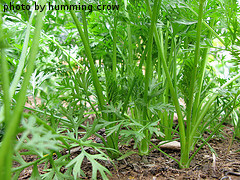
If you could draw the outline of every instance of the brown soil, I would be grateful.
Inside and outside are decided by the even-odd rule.
[[[210,150],[209,146],[204,146],[195,157],[192,161],[190,168],[186,169],[179,169],[178,164],[174,161],[161,153],[157,150],[152,151],[149,156],[145,157],[140,157],[137,153],[130,156],[120,161],[115,161],[116,170],[110,162],[100,162],[111,171],[112,175],[108,178],[114,180],[120,179],[123,180],[159,180],[177,180],[188,179],[192,180],[209,179],[209,180],[214,179],[225,179],[240,180],[240,144],[239,140],[234,140],[232,146],[230,147],[231,142],[232,132],[230,128],[225,128],[223,138],[214,138],[209,142],[210,146],[214,149],[217,154],[216,158]],[[91,165],[86,159],[82,166],[83,171],[85,172],[88,178],[82,178],[85,179],[90,179],[91,175]],[[22,171],[20,175],[19,179],[29,179],[32,171],[32,166]],[[179,160],[180,152],[177,150],[164,150],[169,154]],[[30,162],[36,160],[36,157],[28,155],[24,157],[25,162]],[[120,151],[124,152],[132,150],[132,145],[127,146],[122,146]],[[43,174],[44,164],[38,166],[39,172]],[[77,150],[71,154],[72,158],[73,158],[81,152]],[[85,150],[92,154],[95,151],[89,148],[90,149]],[[18,167],[18,164],[14,162],[14,167]],[[62,172],[66,171],[62,167]]]

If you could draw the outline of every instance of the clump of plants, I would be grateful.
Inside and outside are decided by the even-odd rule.
[[[100,11],[95,10],[39,11],[32,9],[28,11],[19,11],[11,10],[3,12],[2,7],[10,2],[0,2],[0,58],[1,62],[0,111],[0,176],[4,179],[18,178],[21,171],[28,167],[33,166],[31,178],[68,179],[76,179],[86,177],[86,173],[82,169],[83,162],[87,159],[92,165],[92,178],[96,180],[99,174],[104,180],[112,173],[99,162],[106,161],[120,160],[136,152],[132,150],[124,153],[119,150],[120,144],[126,144],[133,139],[135,148],[141,156],[147,156],[151,150],[149,145],[176,161],[180,168],[189,168],[192,160],[201,148],[217,133],[224,123],[232,123],[235,129],[234,136],[240,138],[239,125],[239,94],[239,33],[237,13],[240,9],[236,1],[226,2],[211,2],[202,0],[198,2],[186,1],[160,1],[156,0],[126,1],[116,2],[121,9]],[[168,142],[179,140],[181,145],[180,159],[171,156],[150,141],[154,137]],[[228,72],[227,78],[220,78],[217,72],[221,72],[221,68],[226,68],[223,63],[219,69],[210,65],[214,62],[222,62],[227,58],[223,56],[223,52],[229,52],[231,58],[227,60],[231,67],[227,68]],[[92,5],[107,4],[111,1],[92,2],[81,0],[81,4]],[[25,162],[22,155],[34,155],[38,158],[32,162]],[[37,166],[43,162],[46,166],[46,174],[40,174]],[[79,154],[71,160],[71,149],[79,147]],[[56,4],[64,4],[69,7],[72,2],[67,1],[55,1]],[[13,160],[19,163],[18,167],[12,167]],[[95,154],[88,153],[87,148],[93,149]],[[46,1],[38,1],[39,5],[46,5]],[[209,136],[205,139],[203,135],[208,130]],[[96,137],[100,140],[96,143],[91,137]],[[110,4],[117,4],[114,0]]]

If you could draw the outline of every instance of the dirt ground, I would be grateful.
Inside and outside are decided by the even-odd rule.
[[[217,179],[221,180],[225,179],[240,180],[240,140],[234,140],[231,146],[231,141],[232,133],[231,128],[227,127],[228,128],[224,128],[223,138],[218,138],[216,137],[209,142],[210,146],[214,149],[217,154],[216,156],[211,152],[209,146],[204,146],[195,157],[192,161],[190,168],[186,169],[179,169],[178,164],[174,161],[161,153],[157,150],[152,151],[149,156],[143,158],[136,153],[120,161],[115,161],[116,170],[110,162],[101,162],[104,166],[108,168],[112,174],[108,179],[115,180],[159,180],[180,180],[184,179],[195,180],[206,179],[210,180]],[[82,169],[88,177],[83,179],[91,179],[91,165],[86,159],[82,165]],[[32,171],[32,167],[30,167],[21,172],[19,179],[29,179]],[[164,150],[169,154],[179,160],[180,151],[176,150]],[[132,149],[132,145],[127,146],[121,146],[120,151],[125,152]],[[26,162],[30,162],[37,159],[33,156],[25,156],[24,158]],[[75,152],[71,153],[72,159],[80,153],[80,150]],[[44,165],[39,165],[39,169],[40,173],[44,173],[43,169]],[[14,167],[18,166],[17,163],[14,163]],[[93,149],[92,151],[88,153],[94,153]],[[63,167],[63,173],[65,170]]]

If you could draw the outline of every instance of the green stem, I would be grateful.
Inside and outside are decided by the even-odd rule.
[[[9,174],[5,174],[5,172],[11,171],[5,168],[5,164],[12,163],[10,162],[5,162],[5,157],[7,157],[9,153],[9,150],[12,149],[12,145],[17,132],[18,126],[19,128],[20,119],[23,109],[24,103],[25,103],[27,87],[29,83],[31,75],[33,71],[34,67],[34,63],[37,55],[40,36],[40,32],[42,27],[42,19],[45,11],[40,13],[38,13],[36,21],[36,28],[34,33],[34,37],[32,42],[32,46],[30,52],[28,64],[26,74],[25,74],[23,83],[18,97],[16,106],[14,110],[13,115],[11,122],[11,123],[8,124],[1,146],[0,153],[0,177],[4,179],[9,179]],[[47,3],[44,0],[42,4],[43,4]],[[10,160],[9,158],[8,161]]]
[[[28,46],[29,42],[29,38],[31,30],[31,25],[34,17],[35,11],[36,10],[33,10],[30,17],[29,22],[27,24],[26,33],[23,46],[21,53],[21,55],[20,57],[18,66],[13,80],[11,84],[10,90],[10,94],[9,95],[11,100],[13,96],[16,89],[17,85],[19,82],[25,63],[25,61],[27,54]]]
[[[114,79],[116,80],[116,71],[117,65],[116,67],[117,63],[117,56],[116,58],[117,52],[116,46],[117,42],[117,18],[115,15],[114,20],[113,35],[113,56],[112,67],[112,71]]]
[[[194,63],[191,77],[188,78],[191,78],[190,85],[189,98],[187,104],[187,110],[186,108],[187,114],[187,122],[186,141],[186,148],[187,154],[185,155],[189,156],[191,145],[192,145],[190,141],[190,135],[192,127],[192,120],[191,122],[192,115],[193,101],[195,89],[195,85],[196,77],[198,69],[197,68],[200,57],[200,49],[201,31],[203,15],[203,9],[204,1],[206,0],[200,0],[199,5],[199,11],[197,29],[197,36],[195,48],[195,52]],[[188,157],[183,157],[183,167],[186,162],[185,160],[188,160]],[[205,71],[201,72],[204,73],[204,72]]]
[[[72,10],[70,10],[71,15],[74,21],[80,35],[84,45],[87,57],[90,65],[90,69],[93,79],[93,84],[95,88],[97,95],[99,103],[100,109],[103,110],[104,110],[105,100],[102,92],[102,88],[99,81],[97,74],[97,73],[92,56],[91,51],[89,46],[88,41],[85,36],[85,35],[82,30],[81,25],[74,11]],[[106,121],[107,119],[107,117],[106,113],[102,112],[103,117]],[[70,6],[70,2],[67,0],[65,0],[66,4]]]
[[[179,131],[180,135],[181,151],[181,156],[185,156],[186,158],[185,152],[186,154],[185,147],[186,143],[185,134],[185,130],[183,118],[180,105],[178,100],[178,96],[176,93],[176,91],[173,86],[172,80],[170,76],[166,61],[164,54],[164,52],[162,42],[160,42],[160,39],[155,38],[157,44],[158,50],[160,53],[161,58],[164,71],[164,72],[166,76],[169,87],[170,92],[172,96],[173,102],[175,106],[178,117]],[[154,31],[155,35],[154,37],[158,36],[157,29],[155,25]]]
[[[132,41],[132,37],[130,23],[127,23],[127,28],[128,44],[128,54],[129,52],[128,56],[127,69],[128,74],[130,74],[132,72],[131,69],[133,66],[133,54]],[[129,14],[127,10],[127,2],[128,4],[127,0],[124,0],[124,4],[126,15],[126,16],[129,20]]]
[[[39,162],[40,162],[45,159],[48,158],[49,158],[50,154],[48,154],[43,157],[36,160],[32,162],[27,163],[19,167],[17,167],[13,169],[12,168],[12,173],[19,171],[21,171],[30,166],[38,163]]]
[[[192,155],[189,159],[189,165],[190,163],[195,156],[199,151],[201,148],[202,150],[202,148],[213,136],[219,129],[221,126],[227,119],[231,113],[234,109],[233,107],[228,113],[229,114],[226,114],[224,119],[222,120],[221,121],[214,129],[214,130],[203,143]]]
[[[151,25],[149,34],[148,45],[148,54],[146,62],[145,77],[145,83],[144,98],[144,102],[145,104],[143,114],[143,125],[146,125],[147,117],[148,101],[148,97],[149,85],[152,75],[152,54],[153,36],[153,29],[154,29],[160,5],[157,0],[155,0],[154,3],[153,16],[152,14],[151,21]],[[148,154],[148,142],[145,140],[148,139],[149,134],[148,131],[149,130],[144,130],[144,134],[145,134],[146,139],[144,139],[142,140],[140,150],[140,154],[143,155]]]
[[[214,93],[211,97],[203,107],[198,117],[197,118],[196,124],[194,126],[192,130],[190,136],[192,140],[194,136],[194,135],[196,132],[200,123],[206,114],[213,102],[216,98],[218,96],[217,92],[215,95]],[[239,74],[235,76],[219,88],[219,89],[223,89],[229,85],[234,81],[238,79],[239,77],[240,79],[240,72]]]
[[[200,97],[202,90],[202,86],[203,82],[206,69],[207,61],[208,60],[207,56],[209,51],[209,47],[208,47],[203,50],[202,60],[200,69],[200,73],[199,73],[200,75],[198,79],[198,88],[197,86],[198,92],[196,94],[194,103],[193,108],[193,112],[192,119],[193,117],[192,121],[194,125],[196,120],[196,116],[197,108],[199,108],[200,98]],[[207,37],[209,40],[210,38],[211,40],[212,34],[210,31]],[[211,24],[213,25],[214,20],[213,22],[212,20]]]
[[[170,123],[169,125],[168,112],[166,111],[164,111],[163,116],[163,121],[165,137],[165,140],[170,140],[171,137],[169,135],[170,129],[168,129],[172,127],[169,127]],[[167,61],[169,72],[171,72],[170,69],[170,57],[169,60],[167,55],[168,47],[168,35],[169,21],[167,21],[167,25],[165,37],[165,41],[164,44],[165,42],[164,50],[165,48],[164,54],[165,58]],[[163,103],[168,104],[169,102],[168,103],[169,97],[168,98],[169,94],[169,89],[168,84],[164,73],[164,78],[162,78],[166,81],[164,82],[165,88],[165,90],[163,96]],[[160,38],[163,39],[163,37]],[[162,33],[161,34],[162,36]],[[163,40],[162,41],[163,43]]]
[[[223,39],[214,31],[212,27],[208,25],[204,20],[203,22],[202,22],[204,26],[206,26],[207,29],[221,42],[226,48],[230,50],[226,44],[225,43]],[[198,16],[197,12],[196,12],[191,8],[188,6],[188,9],[192,11],[196,16]]]
[[[83,25],[84,31],[85,36],[88,43],[89,46],[88,32],[87,24],[86,15],[84,10],[81,10],[82,18]],[[80,1],[82,5],[84,4],[83,0]]]
[[[1,62],[0,63],[1,67],[2,83],[3,93],[4,111],[4,118],[6,125],[7,126],[11,119],[10,118],[10,105],[9,88],[9,76],[8,63],[6,59],[5,52],[5,40],[2,28],[2,21],[1,10],[0,12],[0,46],[1,44],[0,51],[0,58]]]
[[[175,106],[178,117],[179,131],[180,135],[181,151],[181,155],[185,156],[184,154],[186,153],[185,148],[186,141],[185,136],[185,130],[183,118],[180,105],[179,104],[178,97],[174,88],[173,85],[168,69],[166,61],[164,54],[163,46],[162,43],[158,37],[158,34],[156,26],[154,28],[154,36],[158,49],[158,50],[160,53],[161,58],[164,71],[166,75],[167,81],[169,86],[170,92],[172,96],[173,102]],[[147,0],[144,2],[146,2],[147,8],[149,12],[149,13],[151,17],[151,9],[149,4]]]

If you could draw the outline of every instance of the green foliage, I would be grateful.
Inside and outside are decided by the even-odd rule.
[[[99,171],[101,175],[104,179],[107,179],[106,173],[111,174],[108,169],[103,166],[98,162],[95,160],[108,160],[108,158],[103,153],[99,154],[92,155],[88,153],[83,149],[81,153],[69,163],[66,167],[70,167],[70,166],[74,165],[73,168],[73,175],[75,180],[76,178],[81,176],[84,177],[86,176],[81,169],[82,162],[85,156],[91,163],[93,168],[92,171],[92,177],[93,179],[97,179],[97,171]]]
[[[122,159],[131,155],[133,151],[122,154],[119,149],[119,144],[124,145],[134,139],[134,148],[138,148],[139,155],[147,155],[149,151],[149,144],[177,162],[181,168],[189,167],[191,161],[199,150],[215,135],[220,135],[219,130],[225,122],[234,125],[234,136],[240,138],[239,101],[239,36],[239,5],[236,0],[212,1],[172,1],[167,0],[159,1],[155,0],[125,1],[86,1],[81,0],[81,4],[93,5],[104,4],[119,4],[119,10],[87,11],[79,11],[47,10],[43,18],[36,19],[34,11],[22,11],[10,10],[6,12],[0,12],[0,58],[1,62],[0,85],[0,138],[1,142],[0,153],[0,170],[3,165],[6,171],[0,171],[0,175],[5,179],[11,179],[11,157],[21,165],[12,169],[15,180],[24,168],[33,166],[31,179],[75,179],[87,177],[82,168],[83,162],[87,159],[92,165],[92,178],[97,179],[99,174],[105,180],[110,171],[99,162],[114,159]],[[165,141],[180,138],[181,146],[180,160],[170,156],[149,141],[153,136]],[[73,147],[80,147],[80,154],[71,160],[71,154],[63,155],[59,152],[68,151]],[[39,174],[37,166],[42,163],[49,164],[44,175]],[[32,162],[25,162],[20,155],[36,155],[37,159]],[[101,143],[94,143],[88,139],[94,136],[100,137]],[[85,148],[94,148],[99,154],[89,154]],[[207,131],[210,136],[204,139],[203,135]],[[57,5],[65,2],[56,0]],[[23,1],[13,1],[14,5]],[[66,168],[65,172],[61,172],[61,168]],[[177,114],[177,121],[172,121]],[[39,26],[42,19],[43,27]],[[1,9],[4,4],[0,2]],[[200,147],[196,148],[197,143]],[[14,137],[18,138],[17,142]]]

